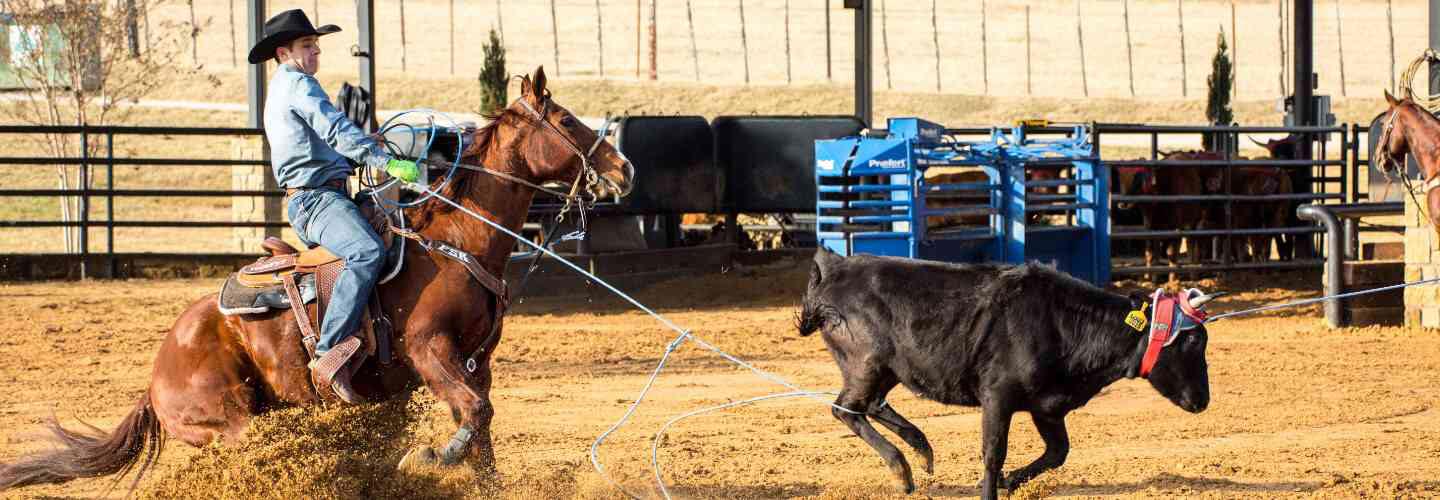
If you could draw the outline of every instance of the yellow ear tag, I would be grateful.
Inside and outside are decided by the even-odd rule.
[[[1126,324],[1138,332],[1144,332],[1147,325],[1148,321],[1143,312],[1138,310],[1131,310],[1125,319]]]

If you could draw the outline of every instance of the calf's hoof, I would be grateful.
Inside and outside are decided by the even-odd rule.
[[[933,475],[934,460],[933,451],[929,449],[919,451],[922,459],[922,464],[927,475]]]
[[[400,470],[414,470],[418,468],[431,467],[439,466],[440,462],[438,455],[432,447],[424,446],[413,448],[403,456],[397,467]]]
[[[890,467],[893,476],[896,482],[897,487],[903,494],[910,494],[914,492],[915,486],[912,477],[911,472],[907,466],[903,464],[897,464]]]

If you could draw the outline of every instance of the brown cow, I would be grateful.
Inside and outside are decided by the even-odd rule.
[[[1132,167],[1116,167],[1112,177],[1111,193],[1125,195],[1155,195],[1178,196],[1203,194],[1203,180],[1200,168],[1187,166],[1166,166],[1162,167],[1136,166]],[[1208,204],[1192,202],[1141,202],[1117,204],[1119,209],[1127,209],[1132,205],[1141,212],[1144,226],[1147,230],[1164,231],[1204,229],[1209,209]],[[1145,267],[1152,266],[1157,244],[1165,255],[1170,266],[1176,266],[1182,238],[1146,240]],[[1207,237],[1186,237],[1192,263],[1199,263],[1198,247],[1209,241]],[[1193,152],[1165,153],[1165,159],[1208,159]],[[1177,273],[1171,272],[1168,279],[1174,282]]]
[[[1264,167],[1249,166],[1234,168],[1232,183],[1233,189],[1226,189],[1223,168],[1206,172],[1205,194],[1231,194],[1243,196],[1277,195],[1294,193],[1293,184],[1287,171],[1277,167]],[[1234,201],[1232,205],[1234,229],[1272,229],[1288,227],[1293,200],[1271,201]],[[1232,238],[1232,254],[1236,261],[1266,262],[1271,257],[1271,240],[1279,240],[1273,235],[1252,235],[1254,236]],[[1214,227],[1225,227],[1224,203],[1211,204],[1210,218]],[[1286,247],[1282,242],[1280,248],[1282,259]]]
[[[990,193],[986,191],[952,191],[940,195],[932,194],[927,196],[926,208],[939,209],[988,206],[990,202]],[[948,228],[989,226],[988,214],[952,214],[926,217],[926,226],[928,230],[942,230]],[[974,184],[991,182],[988,174],[978,168],[974,170],[927,174],[925,178],[928,185],[947,184]],[[1027,181],[1060,179],[1059,169],[1036,169],[1027,171]],[[1048,195],[1060,193],[1058,187],[1030,187],[1030,193]],[[1045,218],[1045,214],[1031,213],[1026,218],[1031,224],[1042,222]]]

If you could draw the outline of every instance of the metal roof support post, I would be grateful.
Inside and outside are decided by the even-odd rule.
[[[1440,53],[1440,0],[1429,0],[1428,27],[1429,25],[1428,47]],[[1440,95],[1440,64],[1433,60],[1429,63],[1429,92],[1431,96]]]
[[[1315,76],[1313,70],[1313,0],[1294,0],[1293,25],[1293,77],[1295,126],[1315,126],[1318,122],[1315,112],[1313,93],[1315,82]],[[1302,167],[1295,177],[1297,192],[1310,194],[1315,191],[1311,181],[1314,167]],[[1310,258],[1315,255],[1314,238],[1309,236],[1297,238],[1295,249],[1295,258]],[[1313,134],[1300,134],[1300,139],[1297,149],[1297,160],[1313,160]]]
[[[251,64],[248,68],[247,88],[249,115],[248,126],[252,128],[263,128],[263,114],[266,79],[266,64]],[[265,22],[265,0],[247,0],[247,15],[249,47],[254,47],[263,36],[263,26]]]
[[[258,64],[249,64],[247,74],[247,99],[249,111],[248,127],[258,129],[264,127],[264,112],[265,94],[267,83],[266,68],[269,62]],[[266,20],[266,0],[247,0],[248,47],[254,47],[263,37],[263,27]],[[282,199],[275,197],[263,197],[261,201],[260,217],[266,222],[282,222],[284,210]],[[259,168],[263,175],[261,186],[263,190],[277,190],[281,188],[269,168]],[[261,135],[259,147],[259,157],[268,163],[270,152],[267,141]],[[263,229],[264,237],[281,237],[281,227],[267,227]],[[246,155],[253,154],[253,150],[249,150]]]
[[[873,0],[845,0],[844,7],[855,10],[855,80],[854,84],[855,96],[855,115],[868,127],[875,127],[872,122],[873,102],[872,41],[871,25],[873,18]]]
[[[358,59],[359,82],[362,89],[368,94],[371,119],[366,125],[367,132],[372,131],[376,128],[375,117],[378,112],[375,72],[376,64],[375,58],[374,17],[374,0],[356,0],[358,33],[357,50],[352,51],[352,55]]]

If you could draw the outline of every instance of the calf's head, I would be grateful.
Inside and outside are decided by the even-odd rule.
[[[1173,331],[1173,340],[1161,347],[1148,375],[1136,367],[1159,393],[1181,408],[1193,413],[1201,412],[1208,407],[1210,397],[1206,351],[1208,340],[1208,332],[1204,324],[1203,305],[1213,298],[1193,289],[1182,294],[1178,299],[1186,302],[1188,311],[1177,311],[1173,321],[1179,324]],[[1146,335],[1136,359],[1143,359],[1145,352],[1149,347],[1151,337]]]
[[[1189,412],[1198,413],[1207,408],[1210,399],[1207,362],[1205,356],[1208,334],[1204,326],[1199,326],[1181,333],[1175,343],[1161,351],[1157,365],[1149,376],[1149,381],[1154,388],[1173,403]]]

